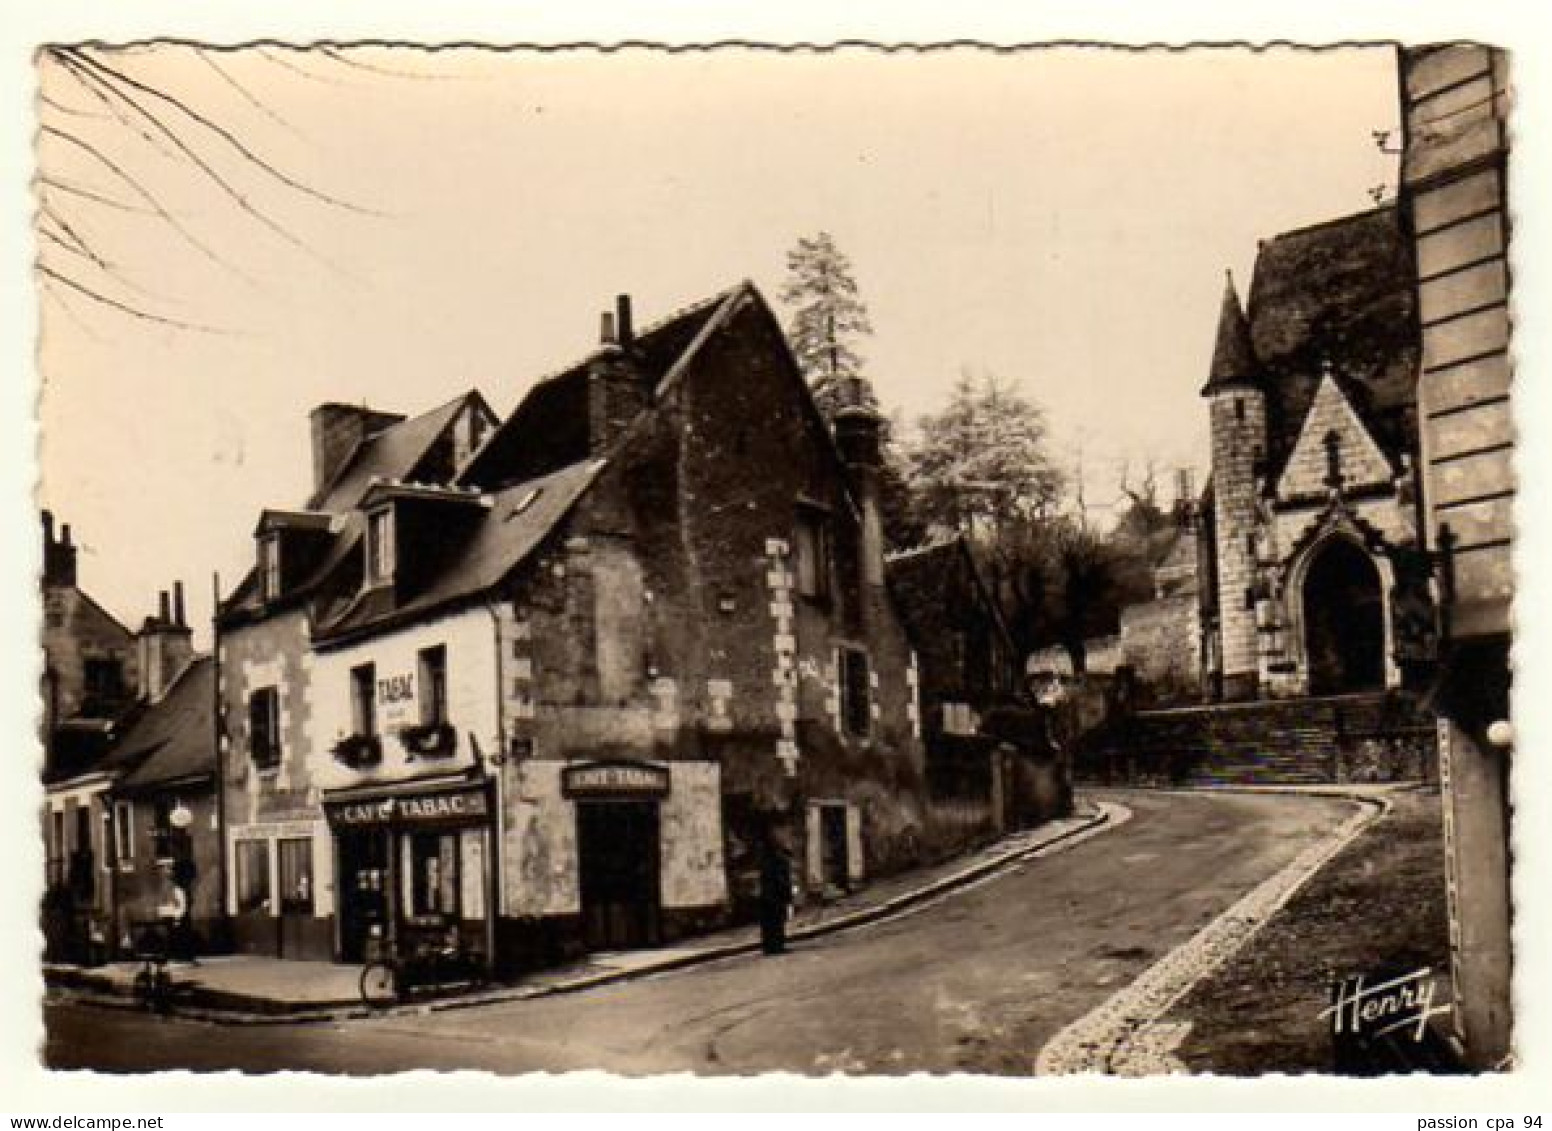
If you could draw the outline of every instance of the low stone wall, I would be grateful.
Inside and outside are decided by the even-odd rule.
[[[1314,699],[1285,700],[1138,712],[1126,719],[1114,720],[1084,735],[1074,771],[1081,781],[1154,786],[1261,784],[1300,784],[1429,781],[1437,780],[1437,751],[1431,718],[1408,696],[1386,693]]]

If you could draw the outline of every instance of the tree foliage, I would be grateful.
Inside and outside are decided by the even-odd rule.
[[[861,379],[863,361],[857,343],[873,331],[865,304],[861,300],[851,264],[827,231],[800,239],[787,255],[787,278],[780,298],[792,311],[786,335],[819,406],[828,419],[845,401],[847,382]],[[862,381],[855,386],[869,407],[878,407],[871,389]]]
[[[988,373],[977,378],[962,374],[952,389],[944,410],[920,419],[918,440],[910,451],[910,476],[922,518],[932,526],[965,534],[975,541],[993,545],[1017,524],[1051,513],[1059,496],[1062,478],[1049,457],[1044,410],[1024,395],[1017,384]]]

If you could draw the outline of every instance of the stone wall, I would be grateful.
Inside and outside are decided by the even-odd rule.
[[[1253,539],[1257,529],[1256,497],[1259,490],[1258,463],[1266,456],[1265,397],[1258,391],[1242,387],[1232,387],[1213,396],[1211,406],[1211,431],[1217,573],[1219,590],[1220,642],[1225,696],[1240,699],[1255,693],[1259,663],[1258,633],[1247,595],[1258,578]]]
[[[44,688],[45,725],[78,715],[84,707],[110,707],[115,715],[133,699],[139,678],[137,651],[133,634],[78,588],[52,586],[44,588],[42,644],[46,669]],[[85,668],[88,660],[111,660],[121,665],[122,699],[114,704],[93,705],[85,702]]]
[[[1202,643],[1199,604],[1196,594],[1162,598],[1125,608],[1121,615],[1120,645],[1125,661],[1150,699],[1155,702],[1176,702],[1199,699],[1201,693],[1200,660]]]

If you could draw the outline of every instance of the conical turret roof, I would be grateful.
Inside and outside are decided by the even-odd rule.
[[[1227,272],[1220,316],[1208,380],[1202,391],[1202,395],[1209,395],[1230,384],[1256,384],[1259,370],[1252,343],[1249,323],[1234,284],[1232,273]]]

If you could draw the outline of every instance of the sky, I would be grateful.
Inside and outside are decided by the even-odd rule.
[[[532,383],[589,351],[616,293],[629,293],[644,324],[748,277],[778,306],[787,249],[822,229],[849,255],[875,331],[861,349],[881,402],[908,423],[938,407],[962,371],[1010,378],[1047,411],[1053,454],[1101,514],[1151,463],[1168,493],[1175,466],[1206,471],[1204,378],[1227,268],[1246,294],[1257,239],[1373,206],[1369,189],[1395,186],[1395,161],[1371,135],[1397,125],[1395,62],[1389,48],[1155,51],[1068,48],[1018,53],[524,52],[266,49],[210,54],[171,44],[100,55],[167,131],[122,105],[112,114],[92,79],[46,61],[40,68],[39,205],[53,236],[80,234],[92,257],[41,236],[41,503],[74,528],[83,588],[132,626],[154,609],[157,591],[183,579],[205,641],[214,573],[229,590],[252,562],[252,529],[263,506],[300,506],[311,487],[307,410],[328,399],[417,414],[475,386],[505,415]]]

